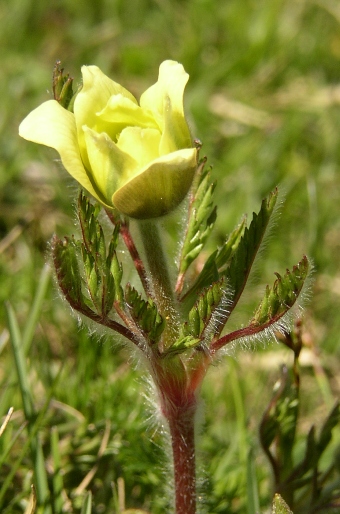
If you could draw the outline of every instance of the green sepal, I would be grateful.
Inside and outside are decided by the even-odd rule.
[[[213,204],[212,198],[216,183],[211,181],[211,176],[210,169],[204,170],[205,161],[201,161],[198,167],[192,187],[191,192],[191,199],[189,209],[189,215],[187,227],[181,253],[179,268],[179,273],[184,274],[190,265],[197,257],[201,251],[214,225],[216,218],[216,208]]]
[[[82,280],[78,262],[79,246],[73,237],[71,238],[65,237],[63,241],[54,236],[52,243],[52,253],[58,281],[60,287],[64,295],[73,308],[83,307],[86,303],[82,290]]]
[[[283,277],[276,273],[277,278],[272,287],[267,286],[264,297],[256,311],[250,325],[261,325],[272,324],[275,320],[280,318],[293,307],[300,295],[303,286],[307,277],[310,267],[308,259],[304,256],[297,265],[293,267],[292,271],[287,270]]]
[[[287,504],[280,495],[281,494],[276,493],[274,496],[272,510],[272,514],[293,514],[293,513]]]
[[[216,310],[220,305],[224,295],[224,280],[223,276],[220,280],[213,283],[201,293],[188,315],[188,321],[183,324],[181,331],[183,337],[189,336],[193,338],[201,338],[204,332],[208,327],[213,315],[216,311]]]
[[[57,61],[53,69],[52,86],[54,98],[61,106],[70,111],[73,112],[74,101],[76,96],[80,90],[80,86],[75,93],[73,90],[73,78],[70,77],[69,74],[64,75],[64,69],[60,67],[61,63],[60,61]]]
[[[125,289],[125,300],[131,315],[134,320],[139,326],[142,331],[147,334],[151,342],[155,343],[159,340],[166,325],[166,321],[158,311],[156,304],[149,298],[145,301],[135,288],[134,288],[128,283]]]

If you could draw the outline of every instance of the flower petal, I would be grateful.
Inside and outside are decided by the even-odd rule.
[[[139,127],[126,127],[121,133],[117,145],[122,151],[130,155],[138,164],[138,169],[142,170],[145,166],[159,157],[159,147],[161,138],[161,134],[157,129],[147,128],[143,129]],[[132,177],[124,176],[125,181],[129,180]],[[135,169],[130,171],[136,171]]]
[[[75,120],[73,114],[62,107],[54,100],[49,100],[41,105],[30,113],[21,123],[19,129],[19,135],[25,139],[37,143],[42,144],[55,149],[59,154],[64,167],[83,187],[99,200],[102,201],[88,176],[81,159],[79,150]]]
[[[172,152],[176,150],[191,147],[192,143],[190,132],[184,115],[183,100],[184,89],[189,77],[182,65],[174,61],[167,60],[160,64],[158,82],[149,88],[141,97],[140,104],[143,109],[151,110],[159,124],[162,133],[163,133],[160,151],[161,155]]]
[[[113,140],[117,140],[117,136],[125,127],[130,126],[156,128],[159,128],[153,117],[149,112],[143,110],[139,105],[120,94],[111,97],[102,111],[97,114],[99,120],[106,122],[110,126],[109,131],[109,135]]]
[[[109,78],[96,66],[82,66],[83,86],[76,98],[74,104],[74,112],[78,133],[80,150],[82,158],[87,167],[88,161],[85,142],[84,133],[82,129],[84,125],[99,132],[105,132],[109,134],[109,129],[107,122],[104,122],[98,118],[97,113],[101,112],[105,107],[112,95],[121,95],[137,105],[136,98],[123,87]]]
[[[158,217],[167,213],[176,207],[183,200],[190,188],[197,165],[197,153],[196,149],[184,149],[160,158],[152,162],[136,176],[114,193],[112,200],[113,204],[119,211],[128,216],[139,219],[145,219]]]
[[[86,126],[83,127],[89,160],[95,184],[98,189],[102,194],[105,199],[106,205],[112,206],[112,195],[117,189],[119,183],[123,180],[122,177],[129,177],[134,169],[138,166],[132,157],[124,152],[111,140],[107,134],[103,133],[99,134]]]

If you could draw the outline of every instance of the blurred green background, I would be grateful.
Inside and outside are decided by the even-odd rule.
[[[315,270],[311,298],[305,310],[305,394],[303,412],[305,426],[317,419],[339,394],[340,273],[339,268],[340,244],[340,3],[336,0],[130,0],[0,0],[1,79],[0,84],[0,243],[1,305],[9,299],[23,328],[27,322],[44,263],[49,260],[48,243],[55,232],[61,237],[74,231],[76,186],[56,161],[56,153],[18,138],[18,125],[28,112],[51,96],[52,68],[58,58],[78,84],[82,64],[94,64],[138,96],[157,79],[159,63],[168,58],[182,62],[190,77],[185,100],[193,136],[200,139],[218,184],[216,194],[219,215],[214,238],[219,243],[244,214],[257,210],[262,199],[278,184],[284,201],[261,262],[244,308],[245,320],[251,316],[251,306],[267,282],[272,283],[274,271],[282,272],[299,261],[304,252],[314,260]],[[114,512],[111,485],[121,476],[125,482],[127,507],[144,507],[153,513],[164,512],[161,436],[150,422],[144,423],[149,411],[140,390],[146,391],[141,372],[128,365],[125,351],[111,341],[80,328],[50,281],[28,359],[34,398],[39,407],[50,397],[54,398],[43,420],[43,439],[55,423],[59,428],[65,488],[65,512],[78,512],[76,489],[95,461],[106,419],[111,420],[110,439],[91,486],[95,497],[95,512]],[[262,509],[269,505],[270,483],[266,461],[258,452],[257,427],[282,359],[290,359],[277,344],[255,354],[236,350],[236,360],[226,358],[208,377],[203,393],[207,409],[201,445],[206,467],[202,474],[209,512],[246,512],[243,460],[247,447],[255,447]],[[5,314],[3,307],[0,311],[0,374],[2,395],[0,416],[13,404],[16,413],[1,443],[2,453],[23,420]],[[20,464],[2,500],[3,512],[22,512],[29,493],[31,464],[27,454],[21,457]],[[0,478],[4,479],[18,458],[25,436],[23,431],[9,454],[2,459]],[[325,377],[324,387],[320,386],[320,376]],[[50,445],[44,447],[48,459]]]

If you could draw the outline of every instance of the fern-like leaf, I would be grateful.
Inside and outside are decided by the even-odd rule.
[[[246,217],[244,217],[240,224],[230,233],[222,247],[218,250],[215,261],[218,269],[221,274],[223,268],[229,264],[239,245],[242,239],[243,234],[246,227]]]
[[[165,320],[159,312],[156,305],[152,299],[144,300],[138,292],[128,283],[125,289],[125,299],[131,316],[138,325],[142,332],[147,335],[149,339],[152,343],[156,343],[160,338],[166,324]]]
[[[235,307],[242,293],[245,286],[254,261],[262,242],[276,203],[278,194],[277,189],[270,194],[268,198],[263,200],[259,214],[254,213],[250,226],[246,227],[230,263],[225,272],[228,285],[232,292],[232,301],[229,312],[229,315]]]
[[[272,287],[267,286],[264,298],[257,309],[251,322],[251,325],[259,326],[260,325],[271,324],[282,317],[287,311],[293,307],[301,293],[304,284],[310,268],[309,261],[305,255],[302,260],[294,267],[292,271],[287,270],[283,277],[276,273],[277,278]]]
[[[272,333],[276,330],[282,330],[282,318],[293,308],[300,298],[302,290],[309,272],[310,266],[308,259],[304,256],[297,265],[293,267],[292,271],[287,270],[283,277],[276,273],[277,278],[272,287],[267,286],[265,295],[254,315],[249,325],[226,335],[215,341],[212,345],[211,349],[214,353],[227,344],[238,339],[249,339],[262,333],[265,334],[269,329]]]
[[[189,214],[186,232],[179,261],[179,275],[176,289],[179,294],[182,289],[184,276],[189,266],[197,257],[201,251],[214,225],[216,218],[216,208],[213,204],[212,198],[216,183],[211,181],[210,170],[204,170],[205,160],[200,163],[197,171],[191,191],[191,198],[189,208]]]

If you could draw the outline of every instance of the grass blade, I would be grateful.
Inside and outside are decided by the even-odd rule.
[[[11,305],[7,302],[6,306],[10,335],[14,358],[25,417],[28,423],[27,427],[30,438],[29,438],[33,462],[34,462],[34,469],[38,502],[39,505],[44,505],[49,495],[48,483],[46,473],[42,448],[39,438],[38,433],[32,436],[32,430],[35,414],[33,404],[33,399],[30,388],[21,334],[15,313]]]
[[[81,511],[81,514],[91,514],[92,510],[92,506],[91,508],[92,502],[92,495],[91,491],[89,491],[86,496],[83,503]]]
[[[30,422],[34,413],[33,408],[33,402],[29,386],[26,366],[21,334],[15,313],[9,302],[6,306],[10,335],[16,369],[21,393],[24,412],[26,420]]]
[[[248,453],[247,460],[247,514],[257,514],[260,512],[259,497],[258,485],[257,481],[255,464],[253,452],[251,448]]]
[[[54,514],[62,514],[63,504],[62,492],[63,490],[63,480],[61,472],[61,462],[59,448],[59,436],[58,431],[56,427],[52,427],[51,432],[51,450],[53,462],[53,476],[52,480],[53,484],[54,510]]]
[[[32,307],[28,315],[26,324],[23,331],[22,342],[24,349],[26,355],[33,339],[34,334],[41,312],[42,304],[45,298],[47,290],[49,284],[52,271],[50,266],[46,264],[43,268],[40,277],[38,284],[37,290],[33,302]]]

